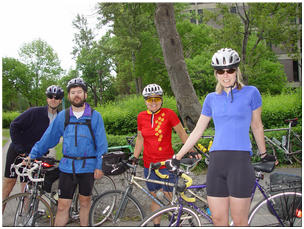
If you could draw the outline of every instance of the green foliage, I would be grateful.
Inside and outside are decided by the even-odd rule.
[[[267,95],[263,95],[262,117],[263,125],[264,123],[264,128],[269,129],[269,128],[286,126],[285,119],[290,119],[295,117],[299,118],[300,126],[302,123],[302,90],[298,88],[295,92],[287,91],[279,95],[273,96],[269,94]]]
[[[10,127],[10,123],[21,114],[18,112],[3,112],[2,115],[2,128],[8,128]]]
[[[3,86],[2,94],[3,108],[5,110],[21,110],[24,108],[23,104],[26,104],[26,107],[28,107],[28,100],[31,100],[32,95],[31,94],[31,80],[32,74],[27,66],[16,59],[7,57],[2,59],[2,80]]]
[[[47,87],[53,84],[56,84],[63,70],[60,66],[60,62],[57,54],[50,45],[46,42],[40,39],[27,43],[26,43],[20,48],[19,53],[22,62],[25,63],[30,70],[31,74],[30,87],[27,88],[30,92],[31,97],[29,99],[30,106],[39,106],[45,104],[45,98],[44,94]]]

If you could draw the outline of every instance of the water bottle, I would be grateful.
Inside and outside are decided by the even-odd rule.
[[[164,193],[162,191],[158,190],[156,194],[157,198],[159,199],[163,199],[164,195]]]
[[[285,135],[283,135],[282,138],[282,147],[285,147],[287,142],[287,139]]]
[[[58,192],[53,192],[52,194],[53,196],[53,200],[54,198],[57,202],[59,198]]]
[[[211,216],[211,212],[208,206],[206,209],[205,209],[208,215]]]
[[[281,144],[281,142],[274,137],[272,139],[273,142],[280,146]]]

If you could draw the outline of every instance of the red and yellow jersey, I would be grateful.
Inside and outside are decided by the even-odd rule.
[[[138,129],[141,133],[144,139],[144,147],[143,154],[144,166],[148,169],[151,162],[155,163],[169,159],[171,159],[174,154],[171,141],[172,135],[172,128],[181,122],[178,117],[173,110],[166,108],[162,108],[154,114],[149,111],[144,111],[138,114],[137,121]]]

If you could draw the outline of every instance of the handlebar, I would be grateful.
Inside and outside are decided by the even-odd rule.
[[[27,165],[26,165],[22,162],[16,165],[14,165],[15,171],[18,176],[27,176],[31,182],[42,182],[44,181],[44,177],[40,178],[35,178],[33,177],[33,173],[36,169],[40,168],[39,169],[43,166],[49,170],[51,170],[56,168],[58,168],[51,163],[58,163],[59,161],[52,158],[48,158],[42,157],[44,158],[31,159],[30,162],[31,162],[30,164],[31,168],[27,168]],[[22,167],[24,167],[20,173],[19,169]]]
[[[30,168],[24,167],[21,174],[19,171],[19,168],[23,167],[21,166],[26,166],[22,163],[24,162],[22,162],[16,165],[14,165],[15,170],[17,175],[20,176],[25,176],[23,177],[27,176],[28,177],[30,181],[35,182],[43,182],[44,180],[44,178],[33,178],[33,177],[32,173],[39,167],[39,163],[35,162],[30,165],[34,166]]]
[[[188,202],[195,202],[195,198],[193,197],[188,197],[184,194],[184,190],[190,186],[192,185],[192,178],[187,175],[181,170],[179,170],[178,173],[179,176],[182,177],[185,181],[185,187],[180,188],[180,190],[178,187],[177,191],[179,191],[182,198],[183,199]],[[160,173],[159,170],[159,169],[161,166],[165,166],[165,161],[161,161],[163,162],[151,163],[150,165],[148,177],[150,176],[151,170],[152,169],[154,169],[156,175],[163,179],[168,179],[169,177],[169,175]]]

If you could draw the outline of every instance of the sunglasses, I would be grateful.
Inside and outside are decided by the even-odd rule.
[[[216,70],[216,73],[220,75],[223,75],[226,71],[228,74],[232,74],[237,70],[235,69],[230,69],[226,70],[220,69],[221,70]]]
[[[145,100],[149,103],[155,102],[159,102],[162,101],[162,98],[157,97],[155,98],[149,98]]]
[[[61,99],[57,97],[52,95],[47,95],[47,98],[51,99],[55,98],[53,99],[58,100]]]

